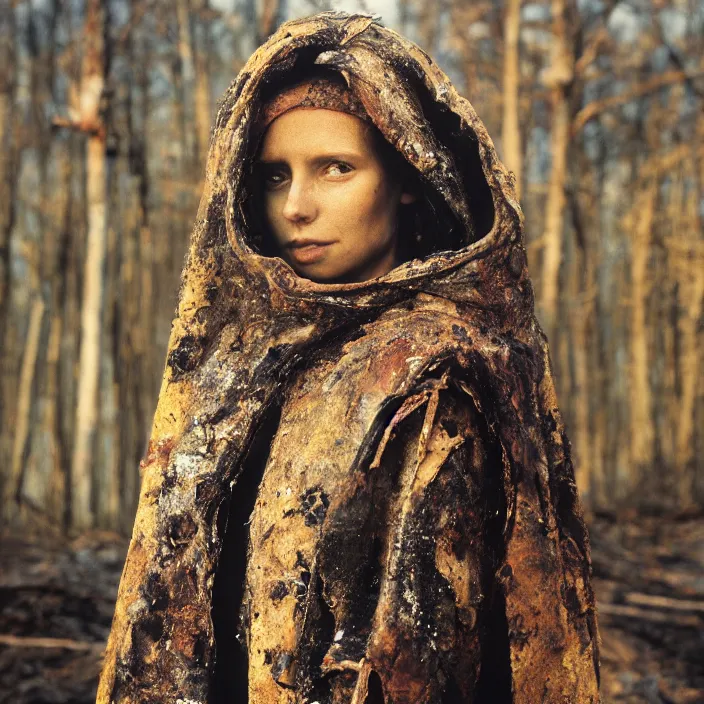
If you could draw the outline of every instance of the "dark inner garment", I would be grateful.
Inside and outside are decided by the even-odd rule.
[[[278,428],[281,410],[278,405],[273,404],[268,410],[258,428],[242,466],[240,475],[236,481],[231,499],[221,553],[213,589],[212,613],[216,646],[216,660],[211,691],[211,704],[245,704],[248,698],[247,685],[247,653],[245,645],[239,640],[240,628],[239,617],[244,585],[249,531],[248,524],[256,499],[258,487],[261,481],[270,451],[272,440]]]
[[[240,612],[246,568],[250,518],[281,415],[281,408],[274,403],[265,414],[254,436],[233,490],[221,554],[214,584],[212,613],[216,644],[216,657],[209,700],[210,704],[244,704],[248,701],[247,648],[241,636]],[[493,578],[493,570],[502,560],[502,531],[506,510],[499,468],[501,464],[500,450],[483,420],[478,429],[489,450],[486,459],[487,471],[484,475],[482,493],[486,498],[485,510],[491,518],[485,526],[489,561],[492,566],[484,590],[488,596],[485,609],[480,618],[482,659],[480,674],[472,704],[502,704],[511,702],[511,680],[507,624],[504,599]],[[319,625],[320,642],[314,659],[320,662],[332,642],[335,626],[332,614],[320,594],[322,621]],[[442,704],[470,704],[462,695],[454,680],[450,675],[441,700]],[[314,683],[314,690],[308,694],[310,701],[328,702],[330,694],[329,677],[319,676]],[[383,690],[380,678],[373,672],[365,704],[384,704]],[[384,466],[390,471],[400,453],[403,436],[401,432],[386,448]],[[379,569],[380,548],[372,550],[369,568],[376,576]],[[378,594],[378,579],[369,581],[368,595]],[[449,461],[462,462],[465,455],[461,452]]]

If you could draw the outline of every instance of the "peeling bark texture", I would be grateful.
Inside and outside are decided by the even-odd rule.
[[[421,49],[367,16],[325,13],[283,25],[251,58],[222,100],[212,137],[205,186],[188,256],[149,448],[142,465],[142,491],[99,688],[98,702],[204,703],[214,701],[427,704],[458,702],[598,702],[598,644],[588,540],[576,491],[568,442],[557,406],[545,338],[536,321],[522,234],[522,214],[509,176],[474,110]],[[248,169],[255,148],[248,132],[268,87],[283,76],[315,61],[341,71],[384,136],[416,167],[427,190],[443,198],[462,236],[455,248],[404,263],[383,277],[358,284],[318,284],[298,277],[280,258],[258,255],[245,204]],[[253,446],[267,446],[260,476],[253,472]],[[224,565],[241,554],[241,569],[226,583]],[[238,621],[243,654],[229,647]],[[275,419],[270,446],[257,437]],[[226,541],[239,530],[246,538]]]

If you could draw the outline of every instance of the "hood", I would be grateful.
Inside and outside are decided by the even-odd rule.
[[[308,19],[287,23],[255,52],[222,99],[212,135],[205,185],[186,268],[179,315],[188,317],[188,309],[201,315],[206,307],[218,318],[216,310],[239,298],[235,282],[242,279],[264,281],[272,293],[273,313],[289,307],[297,300],[331,309],[383,307],[420,290],[492,312],[494,326],[509,313],[513,322],[530,315],[533,303],[522,238],[522,214],[516,198],[513,177],[499,160],[490,137],[469,102],[458,94],[447,77],[419,47],[368,16],[324,13]],[[455,222],[454,248],[403,263],[381,278],[354,284],[321,284],[299,277],[281,258],[260,256],[253,242],[246,215],[247,182],[257,144],[253,127],[262,104],[272,87],[316,65],[339,71],[364,106],[377,128],[419,173],[422,184],[435,199],[440,198]]]

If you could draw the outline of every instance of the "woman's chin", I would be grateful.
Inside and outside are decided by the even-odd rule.
[[[331,275],[319,274],[308,271],[308,272],[300,270],[296,272],[299,277],[306,279],[319,284],[332,284],[351,283],[352,281],[343,275]]]
[[[361,273],[357,270],[339,269],[332,271],[328,268],[311,266],[307,267],[302,267],[289,262],[294,271],[299,277],[321,284],[351,284],[360,283],[372,280],[388,273],[391,269],[374,274],[368,273]]]
[[[353,267],[336,264],[328,259],[309,263],[303,263],[287,256],[287,262],[299,277],[321,284],[349,284],[365,282],[384,275],[399,264],[395,261],[384,267],[368,267],[357,266]]]
[[[344,278],[350,274],[344,268],[331,266],[329,262],[325,262],[321,261],[313,263],[307,264],[293,260],[289,256],[286,260],[298,277],[310,280],[316,283],[324,284],[339,283],[346,283],[350,282]]]

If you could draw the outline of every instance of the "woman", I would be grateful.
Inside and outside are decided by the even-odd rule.
[[[399,180],[398,159],[394,164],[383,144],[384,140],[338,74],[317,73],[279,93],[263,112],[260,128],[265,130],[256,164],[258,175],[256,204],[264,211],[265,219],[261,231],[270,237],[269,248],[286,261],[300,277],[323,283],[344,283],[365,281],[385,275],[399,263],[398,211],[400,205],[412,203],[416,199]]]
[[[366,16],[326,13],[285,25],[253,55],[221,103],[211,145],[205,189],[194,230],[149,450],[143,464],[142,492],[99,690],[99,702],[382,702],[398,704],[456,702],[598,702],[598,650],[588,542],[576,494],[567,441],[555,400],[545,341],[535,319],[522,241],[521,216],[511,180],[471,107],[420,49]],[[231,647],[239,613],[244,657]]]

